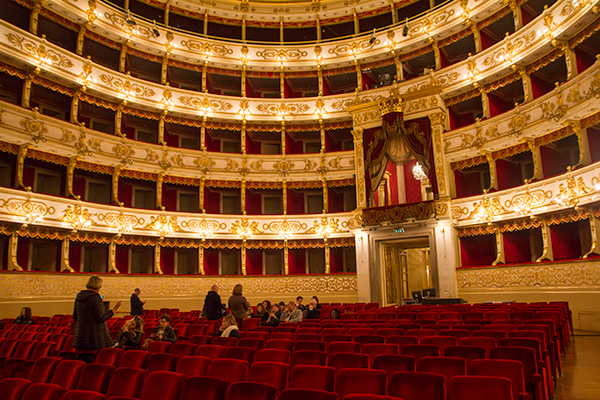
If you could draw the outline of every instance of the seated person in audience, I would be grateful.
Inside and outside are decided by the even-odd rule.
[[[250,317],[255,318],[260,318],[262,323],[266,322],[269,316],[268,312],[265,309],[265,305],[264,307],[263,303],[258,303],[256,307],[255,313]]]
[[[275,308],[278,308],[278,304],[274,304],[272,309],[268,312],[267,313],[268,317],[266,321],[261,324],[263,326],[269,326],[276,327],[278,326],[280,322],[279,318],[276,314],[275,312]]]
[[[322,307],[322,306],[319,302],[319,300],[317,296],[313,296],[311,300],[312,303],[312,300],[315,300],[317,305],[316,306],[317,309],[321,309]]]
[[[302,296],[298,296],[296,299],[296,308],[303,312],[307,306],[303,305],[303,298]]]
[[[128,347],[132,347],[139,348],[142,340],[143,334],[143,330],[144,322],[142,318],[136,315],[131,319],[122,327],[117,336],[116,342],[114,347],[120,347],[118,348]]]
[[[221,325],[218,332],[217,331],[217,336],[226,337],[231,337],[240,338],[240,334],[235,317],[234,318],[231,314],[224,317],[223,318]]]
[[[283,322],[287,322],[300,323],[302,320],[303,313],[300,309],[296,308],[296,304],[294,302],[290,302],[287,306],[287,310],[282,313],[280,321]]]
[[[31,325],[33,324],[32,313],[30,308],[28,307],[23,307],[19,316],[15,319],[14,323],[16,324],[23,325]]]
[[[317,307],[318,304],[314,297],[304,311],[304,313],[303,318],[308,319],[319,319],[320,313],[320,311]]]
[[[282,313],[282,309],[280,305],[277,303],[273,303],[271,310],[271,311],[278,320],[280,319]]]
[[[149,340],[152,341],[168,341],[172,343],[175,343],[177,339],[173,328],[169,324],[170,320],[170,316],[167,314],[163,314],[159,320],[159,324],[154,330]],[[148,341],[145,343],[144,347],[147,347]]]
[[[272,306],[271,302],[268,300],[264,300],[263,303],[264,308],[267,313],[271,311]]]

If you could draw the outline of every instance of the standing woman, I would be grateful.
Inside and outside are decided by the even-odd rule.
[[[232,295],[228,300],[228,304],[231,314],[237,319],[243,319],[247,318],[249,314],[249,309],[251,313],[251,307],[249,303],[246,299],[242,294],[243,288],[241,284],[238,284],[234,287]]]
[[[73,347],[80,352],[79,358],[86,362],[93,362],[94,355],[93,352],[105,347],[112,347],[114,343],[109,334],[106,321],[114,315],[121,305],[121,301],[117,302],[114,308],[105,313],[102,298],[98,293],[102,286],[102,279],[97,276],[91,276],[86,284],[86,290],[79,292],[76,298],[73,315],[73,319],[76,323]]]

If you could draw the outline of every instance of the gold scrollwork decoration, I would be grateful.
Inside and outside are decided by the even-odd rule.
[[[233,108],[232,104],[225,101],[211,100],[207,98],[201,98],[189,96],[180,96],[179,101],[184,105],[196,109],[208,111],[219,112],[225,112]]]
[[[303,223],[299,221],[292,221],[285,220],[281,221],[273,221],[267,224],[267,223],[263,224],[262,229],[267,232],[278,233],[284,231],[288,232],[297,233],[307,229],[307,224]]]
[[[305,57],[309,54],[305,51],[294,49],[265,49],[256,53],[257,56],[261,57],[266,60],[299,60]]]
[[[84,208],[80,205],[77,204],[72,207],[69,205],[64,211],[62,216],[60,220],[70,225],[74,232],[90,227],[93,224],[92,215],[87,208]]]
[[[156,94],[153,89],[134,83],[130,83],[129,77],[125,80],[110,75],[102,74],[100,77],[100,78],[104,84],[111,88],[124,94],[129,97],[147,98],[151,98]]]
[[[292,161],[288,160],[281,160],[274,164],[274,168],[277,170],[279,175],[284,177],[289,175],[292,171],[294,169],[295,165]]]
[[[20,122],[21,127],[31,136],[32,140],[36,143],[48,141],[45,135],[48,131],[47,127],[41,122],[37,120],[37,118],[32,119],[28,118],[23,118]],[[37,117],[37,111],[33,114]]]
[[[214,160],[206,156],[201,156],[203,157],[199,157],[195,158],[193,162],[203,174],[207,174],[211,172],[216,163]]]
[[[42,43],[39,44],[14,33],[7,33],[5,35],[10,43],[16,48],[38,60],[40,63],[68,69],[73,67],[74,65],[71,60],[58,53],[53,50],[49,49]]]
[[[260,113],[272,115],[282,115],[289,114],[291,115],[304,114],[308,112],[310,108],[307,104],[299,103],[283,103],[279,104],[275,103],[261,103],[257,105],[257,109]]]
[[[357,42],[347,43],[341,44],[329,49],[328,52],[335,55],[337,57],[352,55],[372,48],[382,43],[377,37],[374,41],[370,39],[364,40]]]
[[[182,40],[180,44],[188,49],[193,52],[198,53],[205,55],[215,55],[223,57],[224,56],[233,54],[233,50],[229,48],[222,45],[213,44],[206,42],[201,42],[194,40]]]
[[[108,227],[117,229],[120,235],[125,234],[130,232],[139,225],[144,225],[146,221],[142,218],[138,218],[136,215],[130,214],[126,214],[122,212],[118,213],[112,213],[111,212],[104,214],[98,214],[98,220],[104,222]]]

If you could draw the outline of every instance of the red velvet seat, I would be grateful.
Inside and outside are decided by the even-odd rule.
[[[404,330],[395,328],[381,328],[376,330],[375,334],[383,337],[386,338],[390,336],[399,335],[404,335]]]
[[[446,312],[440,312],[438,316],[438,321],[448,320],[461,319],[462,319],[462,314],[459,312],[453,312],[450,311]]]
[[[305,324],[310,323],[310,321],[302,321],[299,328],[296,330],[296,334],[321,334],[319,326],[321,326],[317,323],[316,327],[314,326],[309,326]]]
[[[301,350],[302,351],[297,351],[292,354],[290,362],[290,366],[293,367],[297,365],[315,365],[326,366],[327,362],[328,356],[326,352],[315,351]]]
[[[263,348],[268,349],[266,348],[275,349],[280,349],[287,350],[291,352],[293,350],[294,346],[294,341],[286,339],[270,339],[265,342]]]
[[[120,365],[120,362],[124,352],[124,350],[120,348],[104,348],[100,349],[96,358],[95,363],[111,365],[117,367]]]
[[[225,380],[219,378],[194,376],[187,379],[181,390],[180,400],[196,400],[200,399],[205,400],[225,400],[225,396],[229,383]]]
[[[327,343],[323,341],[296,341],[294,344],[294,351],[302,350],[321,351],[326,351],[327,347]]]
[[[190,343],[176,343],[172,345],[170,349],[170,353],[173,354],[180,356],[190,356],[194,355],[194,353],[197,347],[197,345]]]
[[[144,382],[141,400],[178,400],[181,388],[186,380],[185,376],[182,374],[166,371],[157,371],[149,373]]]
[[[194,336],[200,336],[207,335],[207,331],[208,325],[200,324],[192,324],[188,329],[188,337],[190,338]]]
[[[27,389],[32,383],[32,382],[26,379],[18,378],[4,378],[0,380],[0,397],[4,400],[20,400]]]
[[[321,335],[324,337],[328,335],[335,334],[339,334],[343,335],[346,333],[346,329],[339,327],[333,328],[335,327],[330,327],[332,328],[323,328],[321,331]]]
[[[161,353],[154,353],[150,355],[147,368],[148,372],[161,371],[168,371],[175,372],[179,356],[173,354]]]
[[[405,335],[408,336],[414,336],[419,337],[420,341],[423,337],[430,336],[436,336],[436,331],[433,329],[411,329],[405,331]]]
[[[242,330],[247,332],[252,330],[255,327],[260,325],[261,323],[261,319],[259,318],[247,318],[249,319],[244,319],[242,325],[239,327],[241,331]]]
[[[245,400],[249,399],[256,400],[275,400],[279,389],[275,386],[264,383],[252,382],[238,382],[230,385],[229,389],[226,396],[226,400]]]
[[[280,329],[281,328],[276,328],[272,334],[271,333],[270,340],[278,339],[295,341],[295,333],[287,331],[279,331],[276,329]]]
[[[360,368],[365,369],[369,368],[369,356],[365,354],[347,353],[336,353],[329,356],[328,362],[328,366],[335,368],[339,371],[340,369],[347,368]]]
[[[268,332],[257,331],[254,329],[258,328],[256,326],[251,332],[247,332],[244,336],[244,338],[247,338],[260,339],[264,341],[268,340],[270,336],[270,333]]]
[[[213,337],[212,336],[204,335],[193,335],[195,336],[190,336],[189,341],[190,344],[194,344],[198,346],[206,344],[211,344],[213,339]]]
[[[35,363],[32,368],[27,379],[33,383],[50,383],[55,370],[61,360],[59,358],[49,357],[40,357]]]
[[[402,347],[401,352],[402,355],[407,355],[415,357],[417,364],[421,358],[427,356],[432,356],[436,357],[441,355],[438,346],[434,345],[418,344],[419,345],[407,345]]]
[[[407,345],[419,344],[420,340],[420,338],[416,336],[390,336],[386,338],[385,343],[398,344],[399,348],[400,353],[402,348],[403,347]]]
[[[214,345],[223,346],[227,348],[234,347],[238,345],[238,340],[240,339],[233,337],[215,337],[214,339],[213,337],[211,344]]]
[[[247,381],[267,383],[277,387],[279,392],[286,388],[289,366],[288,364],[273,362],[255,362],[249,367]]]
[[[511,360],[522,362],[526,390],[533,400],[540,400],[545,399],[545,390],[543,377],[538,371],[538,366],[536,360],[535,350],[530,348],[502,346],[491,349],[490,355],[490,359]]]
[[[389,396],[385,395],[365,394],[349,394],[345,396],[343,400],[403,400],[396,397]]]
[[[238,340],[237,346],[239,347],[243,347],[252,348],[256,350],[259,350],[263,348],[265,341],[261,339],[243,338]]]
[[[334,380],[336,372],[336,369],[331,367],[307,365],[297,365],[291,369],[289,382],[287,388],[292,388],[315,389],[331,392],[334,388]]]
[[[342,342],[332,342],[328,344],[327,348],[327,352],[330,357],[332,354],[341,353],[360,353],[361,349],[361,344],[357,342],[348,342],[344,341]]]
[[[348,342],[352,341],[352,336],[344,334],[327,334],[329,335],[324,335],[322,340],[328,344],[333,342],[337,342],[348,341]]]
[[[260,362],[264,361],[279,362],[289,364],[290,362],[291,352],[287,350],[276,349],[272,348],[264,348],[255,353],[254,358],[254,362]]]
[[[0,342],[0,364],[1,366],[4,361],[4,360],[11,357],[15,351],[16,348],[19,343],[19,339],[9,338],[5,339]]]
[[[444,375],[425,372],[408,372],[395,372],[389,381],[387,394],[393,396],[401,398],[405,400],[441,400],[446,399],[446,379]]]
[[[373,335],[375,334],[375,330],[371,328],[365,328],[356,328],[348,329],[347,334],[354,338],[357,336],[362,335]]]
[[[8,358],[5,362],[5,367],[10,370],[10,376],[22,378],[27,378],[35,363],[39,358],[44,357],[53,356],[55,351],[55,343],[49,342],[36,342],[33,351],[27,359]],[[45,382],[36,382],[40,384]]]
[[[216,359],[211,362],[206,376],[220,378],[226,380],[230,383],[232,383],[246,380],[246,375],[249,365],[247,361],[231,359]]]
[[[399,346],[395,344],[370,343],[365,343],[362,348],[362,353],[369,355],[370,361],[370,365],[372,366],[375,357],[379,355],[399,355]]]
[[[247,361],[252,364],[256,350],[252,348],[242,347],[231,347],[226,350],[224,358],[243,360]]]
[[[348,394],[355,393],[359,393],[383,395],[386,393],[386,372],[382,370],[355,368],[346,368],[338,370],[335,380],[335,391],[342,399]]]
[[[107,392],[106,393],[108,397],[115,396],[124,396],[137,398],[141,397],[143,385],[148,374],[148,370],[133,368],[124,367],[115,369],[109,383]]]
[[[106,396],[104,394],[92,391],[82,390],[72,390],[64,393],[60,400],[105,400]]]
[[[170,347],[172,346],[172,342],[162,341],[153,341],[148,344],[148,345],[146,349],[148,352],[153,353],[169,353],[170,351]]]
[[[111,365],[93,363],[83,366],[76,390],[85,390],[103,393],[106,394],[112,374],[115,369],[115,367]]]
[[[454,376],[459,375],[467,375],[467,364],[466,359],[454,357],[422,357],[419,361],[417,367],[417,371],[436,373],[444,375],[448,380]]]
[[[457,343],[457,339],[453,337],[449,336],[427,336],[422,338],[420,343],[423,345],[434,345],[438,347],[441,356],[444,352],[445,348],[456,345]]]
[[[507,378],[512,381],[513,400],[529,400],[530,396],[526,393],[525,384],[525,380],[523,370],[523,365],[521,362],[513,360],[473,360],[470,367],[469,374],[477,376],[494,376]]]
[[[377,335],[371,334],[367,335],[358,335],[353,338],[353,341],[362,344],[360,345],[367,343],[383,343],[385,342],[385,338],[386,337]]]
[[[224,356],[226,350],[226,346],[216,345],[204,345],[198,346],[195,352],[195,356],[201,356],[210,358],[214,360],[215,359],[220,358]]]
[[[196,356],[182,356],[178,361],[176,369],[176,372],[186,375],[186,377],[199,376],[206,376],[208,368],[212,360],[208,357]]]
[[[449,380],[447,392],[448,396],[448,400],[476,400],[485,398],[487,400],[513,400],[512,391],[512,385],[509,379],[501,377],[477,376],[456,376]]]
[[[82,361],[74,360],[62,360],[57,366],[51,381],[52,384],[55,384],[60,386],[67,390],[72,390],[76,389],[81,373],[83,369],[86,364]]]
[[[401,371],[416,371],[416,361],[415,357],[411,356],[397,355],[379,355],[374,357],[372,364],[372,369],[378,369],[386,371],[387,376],[389,381],[393,373]]]
[[[280,395],[278,400],[308,400],[306,399],[315,400],[338,400],[339,396],[335,393],[332,392],[319,390],[302,388],[288,388],[283,391]]]
[[[41,383],[33,383],[26,389],[21,399],[22,400],[58,400],[65,391],[66,389],[58,385],[53,384]]]
[[[484,347],[476,346],[458,345],[456,346],[451,346],[446,348],[444,352],[444,356],[449,357],[457,357],[464,358],[467,362],[467,369],[469,366],[471,361],[475,359],[485,359],[487,351]]]
[[[129,350],[124,353],[122,357],[119,365],[120,367],[137,368],[146,369],[150,355],[150,353],[146,351],[138,350]]]
[[[470,337],[466,338],[462,338],[458,341],[458,345],[474,346],[483,347],[486,349],[486,358],[489,358],[490,350],[494,347],[496,347],[496,339],[489,337]]]

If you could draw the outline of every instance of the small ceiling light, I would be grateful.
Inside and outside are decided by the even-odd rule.
[[[158,30],[156,26],[156,22],[154,19],[153,23],[154,22],[152,29],[152,33],[155,38],[158,38],[160,36],[160,32]]]
[[[409,31],[408,22],[408,17],[405,21],[405,24],[403,28],[402,34],[404,37],[408,36]]]
[[[127,12],[125,20],[126,23],[132,26],[136,25],[136,21],[131,17],[130,12],[128,9]]]

